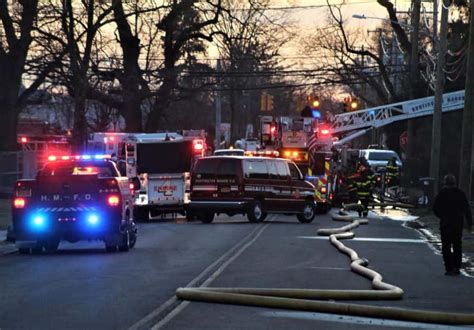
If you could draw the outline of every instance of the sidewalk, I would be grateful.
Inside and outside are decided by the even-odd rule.
[[[6,241],[7,231],[5,230],[0,230],[0,257],[1,255],[10,254],[16,252],[17,250],[14,243]]]

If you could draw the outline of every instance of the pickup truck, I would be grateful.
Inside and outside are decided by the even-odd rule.
[[[133,219],[133,186],[126,177],[121,176],[115,163],[106,157],[99,155],[85,155],[81,156],[49,156],[49,161],[33,180],[20,180],[16,182],[12,204],[12,219],[16,242],[20,254],[31,253],[41,253],[43,249],[49,252],[57,251],[61,239],[72,243],[82,240],[103,240],[108,252],[118,251],[127,251],[135,245],[137,238],[137,229]]]

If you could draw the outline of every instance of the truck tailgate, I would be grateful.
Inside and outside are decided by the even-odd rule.
[[[98,199],[98,177],[95,175],[86,175],[76,176],[70,175],[68,176],[56,176],[42,177],[38,178],[38,187],[42,187],[35,193],[34,198],[38,204],[47,203],[50,207],[56,204],[61,206],[82,204],[84,202],[90,202]]]
[[[175,176],[156,176],[148,178],[148,202],[151,204],[169,205],[176,204],[181,204],[185,202],[185,179],[184,175],[177,175]]]

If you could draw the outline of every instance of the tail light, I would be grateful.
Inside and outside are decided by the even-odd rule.
[[[18,209],[23,208],[25,207],[26,201],[24,198],[15,198],[13,203],[14,207]]]
[[[134,183],[129,183],[129,188],[132,192],[133,191],[135,190],[135,186]]]
[[[195,153],[201,153],[204,149],[204,141],[200,139],[197,139],[193,141],[193,148]]]
[[[119,205],[120,201],[120,197],[116,195],[112,195],[107,198],[107,202],[109,206],[113,206],[114,207]]]

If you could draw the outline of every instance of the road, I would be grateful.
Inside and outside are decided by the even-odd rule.
[[[370,281],[350,271],[348,258],[338,252],[325,237],[316,236],[317,229],[342,226],[327,215],[318,216],[312,224],[299,224],[294,216],[270,216],[264,224],[251,224],[241,215],[228,218],[221,216],[212,224],[188,223],[183,221],[139,223],[139,239],[136,248],[127,253],[107,254],[100,242],[64,243],[56,254],[26,255],[13,254],[0,257],[0,282],[2,287],[0,305],[0,329],[28,328],[115,329],[139,328],[188,329],[264,329],[343,329],[350,325],[359,329],[398,328],[416,327],[435,329],[435,325],[284,310],[193,302],[181,302],[173,296],[177,287],[190,286],[300,288],[341,289],[370,289]],[[474,313],[474,279],[466,276],[454,277],[444,276],[442,261],[415,230],[402,226],[402,222],[378,218],[372,214],[369,225],[356,228],[356,239],[343,242],[369,260],[369,266],[383,275],[385,281],[403,288],[406,294],[401,301],[370,301],[363,304],[441,311]]]

